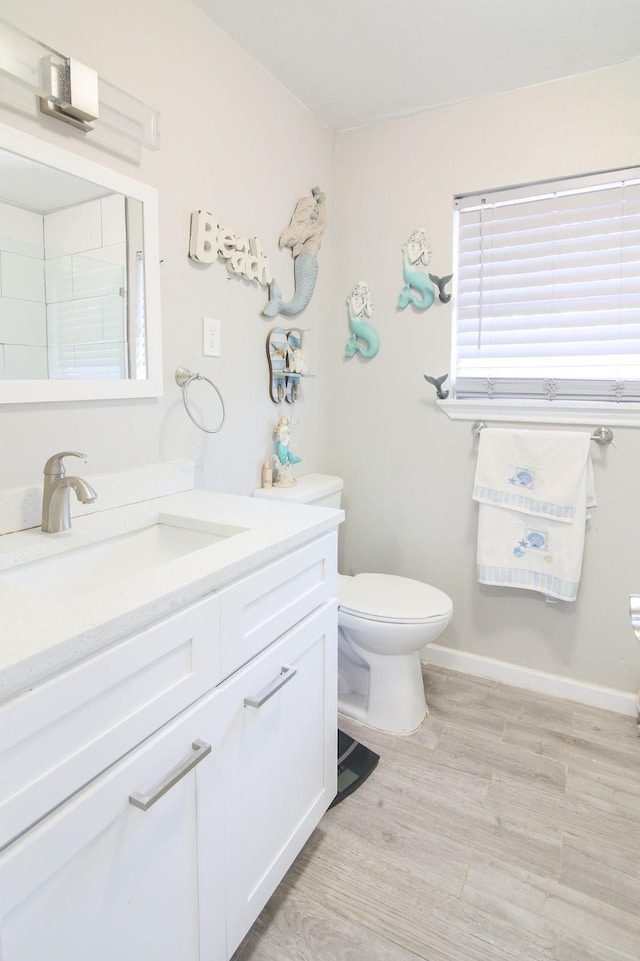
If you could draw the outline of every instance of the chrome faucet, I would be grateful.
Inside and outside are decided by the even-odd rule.
[[[59,532],[69,530],[71,526],[70,503],[70,489],[73,489],[79,501],[83,503],[91,503],[95,501],[97,496],[95,490],[84,480],[75,476],[67,476],[62,462],[64,457],[73,456],[85,459],[86,454],[70,451],[66,451],[54,455],[48,459],[44,467],[44,480],[42,514],[42,531],[47,532]]]

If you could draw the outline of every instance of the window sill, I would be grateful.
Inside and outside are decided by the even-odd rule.
[[[448,400],[436,400],[436,405],[454,420],[489,420],[506,422],[580,425],[599,426],[620,426],[635,427],[640,426],[640,404],[618,404],[614,403],[539,401],[492,399],[480,400]]]

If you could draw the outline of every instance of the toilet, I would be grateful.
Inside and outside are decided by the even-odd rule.
[[[452,601],[445,593],[423,582],[409,578],[379,573],[361,573],[354,576],[338,575],[338,710],[378,730],[396,734],[408,734],[419,727],[428,713],[421,667],[420,650],[440,635],[451,619],[453,608]],[[310,474],[301,476],[292,487],[254,490],[254,496],[339,509],[343,485],[342,478],[321,474]]]

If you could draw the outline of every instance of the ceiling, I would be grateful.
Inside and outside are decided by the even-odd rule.
[[[192,0],[316,116],[333,129],[340,130],[414,112],[583,73],[640,57],[640,0]]]

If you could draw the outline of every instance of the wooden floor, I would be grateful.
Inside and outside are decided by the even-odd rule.
[[[359,790],[328,812],[235,955],[233,961],[585,961],[638,961],[640,957],[640,740],[634,719],[439,669],[430,668],[425,680],[431,716],[417,733],[408,737],[384,736],[340,716],[340,726],[381,755],[377,768]]]

